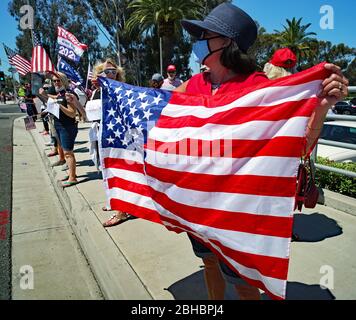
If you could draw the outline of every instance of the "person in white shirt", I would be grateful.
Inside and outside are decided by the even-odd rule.
[[[180,86],[183,82],[183,81],[176,76],[176,67],[173,65],[169,65],[167,68],[167,73],[168,77],[165,79],[161,88],[162,89],[169,90],[173,90]]]

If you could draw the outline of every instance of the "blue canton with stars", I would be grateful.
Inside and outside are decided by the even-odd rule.
[[[143,147],[147,140],[149,130],[152,129],[160,116],[163,109],[168,103],[172,94],[171,92],[163,90],[133,86],[106,78],[99,78],[99,82],[102,88],[102,135],[101,139],[102,148],[120,148],[137,151],[144,153]]]

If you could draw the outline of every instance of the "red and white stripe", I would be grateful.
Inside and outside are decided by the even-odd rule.
[[[188,232],[214,251],[223,261],[250,283],[260,288],[275,299],[285,299],[293,219],[293,211],[297,169],[305,144],[305,133],[308,120],[319,102],[317,96],[322,80],[328,75],[322,64],[296,75],[261,84],[234,95],[206,97],[173,93],[170,102],[164,109],[156,125],[149,133],[145,160],[140,152],[109,148],[101,150],[104,179],[112,208],[163,224],[170,230],[178,232]],[[230,148],[231,152],[225,152],[225,143]]]
[[[33,48],[32,55],[32,61],[31,72],[54,72],[56,71],[54,66],[50,59],[50,57],[42,46],[36,46]]]
[[[9,58],[9,63],[16,68],[16,69],[20,75],[24,76],[29,72],[31,71],[31,64],[29,61],[17,54],[11,58]]]

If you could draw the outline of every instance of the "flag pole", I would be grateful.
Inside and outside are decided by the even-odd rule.
[[[90,68],[90,58],[88,53],[88,68],[87,72],[86,85],[85,90],[87,90],[88,86],[88,80]]]

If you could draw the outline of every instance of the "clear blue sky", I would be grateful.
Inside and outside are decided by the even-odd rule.
[[[292,1],[280,0],[233,0],[234,4],[240,7],[248,13],[264,27],[268,32],[272,32],[276,29],[280,31],[287,18],[291,19],[294,17],[298,18],[303,17],[303,23],[312,23],[310,30],[317,33],[317,38],[321,40],[328,40],[335,44],[340,43],[344,43],[351,47],[356,47],[356,37],[355,33],[356,29],[356,0],[296,0]],[[15,48],[15,40],[16,36],[19,32],[17,27],[18,23],[15,20],[8,12],[8,0],[0,0],[0,19],[1,23],[0,34],[0,42],[3,42],[12,48]],[[320,26],[320,20],[324,14],[320,14],[320,8],[324,5],[330,5],[334,11],[334,30],[323,30]],[[7,72],[9,65],[4,51],[1,44],[0,53],[1,64],[0,69]],[[102,36],[99,38],[103,45],[107,44],[106,39]],[[194,69],[198,66],[191,64]]]

